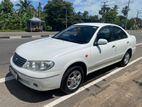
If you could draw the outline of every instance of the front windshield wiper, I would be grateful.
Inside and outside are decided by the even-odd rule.
[[[76,39],[76,42],[82,44],[88,43],[82,40]]]
[[[70,42],[81,44],[87,43],[87,42],[77,39],[73,40],[69,39],[61,38],[54,37],[54,39],[57,39]]]

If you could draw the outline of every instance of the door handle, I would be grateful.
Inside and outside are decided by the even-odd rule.
[[[117,46],[113,45],[112,48],[115,48]]]

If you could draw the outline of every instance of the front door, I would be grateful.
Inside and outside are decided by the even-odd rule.
[[[113,60],[116,49],[116,47],[114,42],[110,42],[110,38],[112,34],[111,32],[111,28],[110,26],[106,26],[102,28],[101,28],[97,35],[96,39],[95,40],[96,44],[98,40],[101,39],[105,39],[109,42],[107,44],[103,45],[95,45],[91,47],[91,60],[89,62],[90,64],[88,65],[90,65],[88,69],[88,73],[94,72],[93,71],[101,68],[111,64],[112,62],[113,64],[114,58]]]

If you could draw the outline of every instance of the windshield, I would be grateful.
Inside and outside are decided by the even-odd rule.
[[[94,26],[90,26],[78,25],[74,25],[70,27],[59,33],[54,36],[53,37],[53,38],[62,40],[76,43],[83,44],[88,43],[89,42],[96,31],[98,27]]]

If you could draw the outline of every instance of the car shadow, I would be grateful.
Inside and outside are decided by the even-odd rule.
[[[25,102],[34,103],[42,102],[43,101],[55,99],[59,97],[66,95],[59,89],[48,91],[42,92],[31,89],[23,85],[19,82],[15,80],[10,80],[12,81],[6,81],[5,84],[10,93],[17,98]],[[107,67],[103,69],[97,71],[88,75],[83,84],[84,85],[101,77],[111,72],[112,70],[117,68],[118,67],[115,63],[114,65]],[[9,72],[6,76],[7,77],[11,75]]]
[[[25,86],[19,82],[14,79],[15,80],[7,81],[6,80],[5,84],[10,93],[16,97],[17,98],[23,101],[31,103],[35,103],[51,99],[61,97],[59,96],[64,96],[65,94],[59,89],[48,91],[37,91],[29,88]],[[8,73],[6,77],[7,77],[12,74],[10,73]]]

